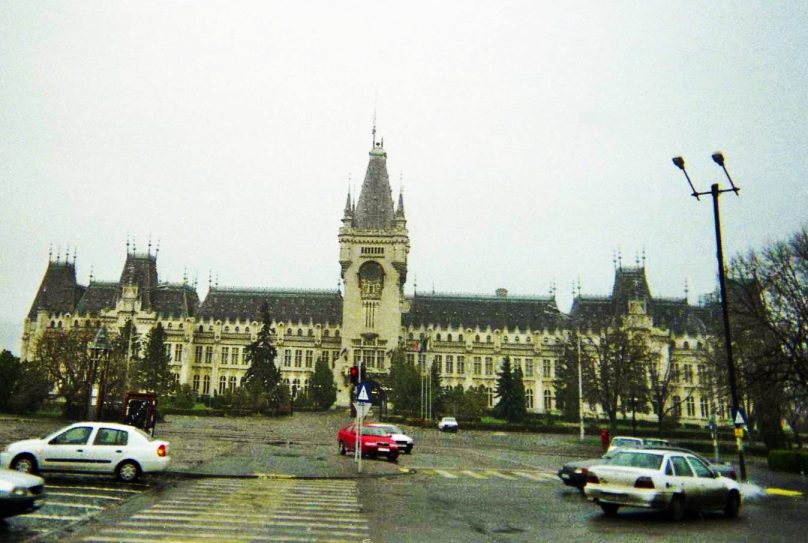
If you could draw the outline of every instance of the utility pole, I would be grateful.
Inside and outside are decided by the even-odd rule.
[[[581,347],[580,330],[577,336],[578,379],[579,407],[580,434],[579,439],[584,440],[584,419],[583,408],[582,385],[582,374],[581,351]]]
[[[739,466],[741,480],[747,480],[747,475],[742,440],[744,420],[739,410],[739,401],[736,383],[735,365],[733,358],[726,280],[720,221],[719,195],[728,192],[734,192],[738,197],[739,187],[735,186],[725,167],[724,157],[719,151],[712,155],[712,160],[722,168],[732,188],[726,189],[720,189],[718,183],[712,183],[710,192],[698,192],[693,185],[685,168],[684,158],[676,157],[671,160],[684,174],[692,191],[691,195],[699,201],[699,196],[708,195],[712,196],[718,270],[727,364],[729,385],[732,405],[732,415],[739,460]]]

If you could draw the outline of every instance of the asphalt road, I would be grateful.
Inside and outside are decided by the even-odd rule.
[[[555,475],[558,466],[571,459],[591,457],[598,452],[595,438],[580,443],[575,436],[462,431],[446,435],[434,429],[406,428],[416,441],[413,455],[402,455],[397,463],[366,460],[360,475],[352,458],[336,454],[336,430],[349,419],[342,413],[322,414],[299,413],[288,419],[172,417],[158,427],[157,436],[171,441],[172,473],[146,478],[137,485],[121,485],[104,476],[47,477],[48,504],[36,514],[12,518],[0,524],[0,541],[293,541],[484,541],[802,541],[808,504],[804,494],[794,496],[768,495],[750,484],[739,520],[728,520],[717,514],[692,515],[677,524],[656,513],[623,511],[615,518],[608,518],[574,490],[563,486]],[[61,421],[19,419],[0,416],[0,445],[62,427]],[[808,486],[801,477],[772,473],[758,460],[749,465],[751,476],[765,487],[806,492]]]

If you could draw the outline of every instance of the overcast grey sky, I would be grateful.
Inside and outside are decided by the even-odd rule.
[[[77,247],[79,280],[86,285],[92,265],[97,280],[118,280],[129,234],[144,251],[149,237],[160,240],[159,279],[180,282],[185,268],[198,277],[200,297],[206,294],[209,269],[223,286],[336,288],[339,275],[337,234],[349,181],[359,188],[367,163],[374,104],[395,197],[402,176],[411,245],[407,294],[417,277],[418,290],[487,293],[504,286],[515,294],[545,295],[555,280],[561,310],[569,310],[572,282],[580,280],[584,294],[608,295],[613,277],[612,256],[619,250],[628,265],[645,249],[650,286],[657,296],[682,296],[687,279],[692,300],[715,288],[716,267],[710,201],[695,202],[670,157],[682,154],[699,189],[724,180],[710,153],[721,149],[742,196],[721,198],[726,252],[732,254],[787,236],[805,223],[808,91],[808,2],[293,2],[47,2],[6,0],[0,4],[0,256],[0,322],[21,325],[47,265],[48,247]],[[0,346],[19,352],[18,337],[0,338]]]

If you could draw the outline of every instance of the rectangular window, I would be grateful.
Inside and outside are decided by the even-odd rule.
[[[485,357],[485,376],[489,376],[493,374],[493,359],[490,357]]]
[[[171,359],[171,344],[167,343],[165,343],[164,346],[164,354],[170,361]]]
[[[690,383],[691,381],[692,374],[691,373],[691,366],[685,363],[684,368],[683,375],[683,379],[684,383]]]
[[[457,359],[457,373],[461,375],[463,375],[465,372],[464,356],[458,354]]]
[[[433,364],[438,367],[439,374],[442,369],[442,355],[435,355],[433,359]]]
[[[295,353],[295,367],[297,368],[301,368],[302,366],[302,362],[303,354],[301,350],[296,348]]]
[[[374,350],[365,350],[364,353],[364,360],[366,368],[375,368],[376,364],[376,358],[375,354],[376,354]]]
[[[448,374],[452,374],[454,370],[453,363],[453,356],[451,355],[447,355],[446,358],[445,368],[445,372]]]
[[[285,349],[284,354],[284,366],[287,367],[291,367],[291,349]]]
[[[221,351],[221,360],[222,364],[225,364],[229,363],[229,347],[222,346]]]
[[[213,347],[211,346],[206,346],[205,349],[205,363],[210,364],[212,363],[213,353]]]
[[[518,369],[521,371],[521,359],[519,358],[515,358],[513,359],[512,370],[515,371]]]
[[[175,352],[174,361],[177,363],[181,363],[182,361],[183,348],[183,344],[176,344],[175,347],[174,354]]]
[[[239,357],[240,351],[238,347],[233,347],[232,350],[231,358],[231,362],[234,366],[235,365],[239,363]]]
[[[543,364],[542,371],[543,371],[542,375],[544,379],[550,379],[551,377],[551,363],[549,359],[545,359],[543,360]]]
[[[203,362],[203,349],[201,345],[199,345],[195,347],[195,362],[198,364]]]
[[[475,356],[473,360],[473,374],[476,375],[481,375],[482,373],[482,361],[481,357],[477,356]]]
[[[210,392],[210,376],[205,375],[203,379],[203,391],[202,393],[207,396]]]
[[[312,368],[313,366],[313,352],[312,350],[308,350],[306,351],[305,360],[306,368]]]
[[[533,361],[531,358],[527,358],[526,360],[525,358],[525,376],[528,377],[533,377]]]

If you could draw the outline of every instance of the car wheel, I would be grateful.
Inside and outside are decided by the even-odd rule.
[[[398,456],[399,455],[388,455],[387,460],[394,463],[397,462]]]
[[[724,510],[725,516],[729,518],[736,518],[738,515],[740,507],[740,496],[738,492],[734,490],[729,492]]]
[[[405,454],[411,454],[412,450],[412,446],[408,446],[405,450]]]
[[[684,500],[682,496],[678,495],[673,497],[667,511],[668,515],[671,520],[677,521],[681,520],[684,516],[685,511]]]
[[[36,474],[38,470],[37,462],[33,456],[29,454],[21,454],[13,459],[10,465],[10,469],[21,472],[32,474]]]
[[[139,465],[135,462],[131,460],[127,460],[119,464],[116,470],[117,479],[122,482],[133,482],[139,478],[141,471]]]
[[[346,455],[347,453],[347,451],[344,442],[340,441],[338,445],[339,454],[342,455]]]
[[[605,515],[610,516],[615,516],[617,513],[620,507],[618,504],[610,503],[599,503],[599,504]]]

